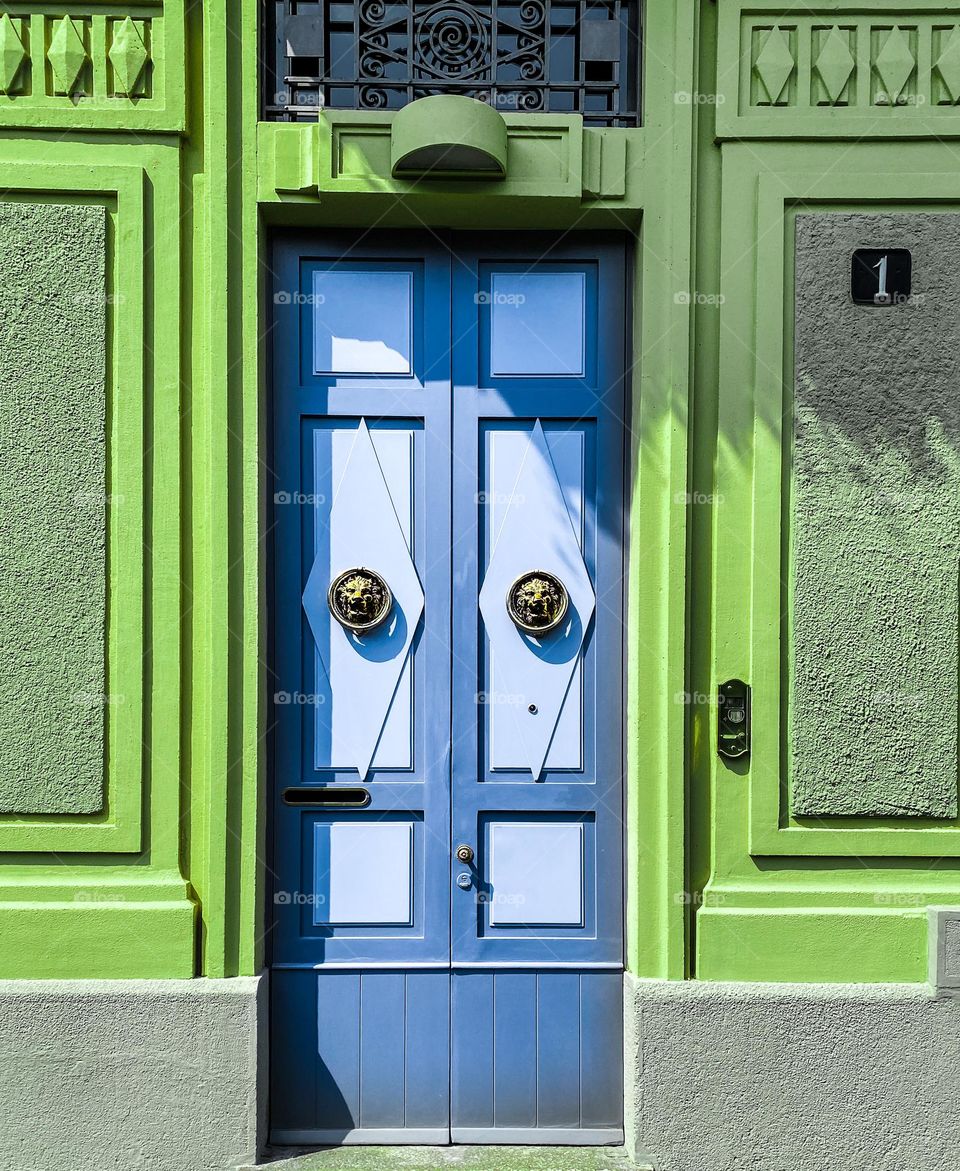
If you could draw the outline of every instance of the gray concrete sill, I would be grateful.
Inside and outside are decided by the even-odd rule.
[[[344,1146],[288,1156],[288,1152],[277,1150],[265,1154],[264,1161],[256,1166],[242,1167],[236,1171],[432,1171],[436,1168],[457,1168],[463,1171],[653,1171],[652,1165],[636,1163],[630,1160],[623,1147],[487,1146],[376,1147]]]

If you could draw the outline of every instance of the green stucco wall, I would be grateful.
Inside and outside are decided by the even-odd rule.
[[[5,198],[0,229],[3,427],[0,644],[6,655],[0,726],[0,933],[8,976],[250,974],[262,967],[269,910],[262,895],[270,705],[265,699],[269,477],[269,309],[262,292],[272,231],[371,227],[529,231],[618,231],[633,241],[626,759],[628,967],[640,976],[823,980],[922,978],[925,905],[960,901],[960,822],[956,817],[957,544],[947,509],[916,499],[909,522],[854,476],[861,456],[887,496],[915,477],[956,501],[952,454],[949,255],[938,255],[920,214],[960,211],[954,152],[960,116],[936,63],[957,17],[945,4],[838,15],[829,5],[800,12],[771,0],[648,4],[644,19],[644,125],[629,129],[586,129],[572,116],[508,112],[508,175],[498,182],[393,179],[390,170],[392,112],[327,110],[319,119],[282,125],[260,121],[256,3],[131,7],[148,52],[146,96],[119,94],[108,52],[125,7],[77,13],[89,35],[91,94],[44,93],[47,8],[23,3],[30,85],[0,101]],[[881,335],[856,334],[862,319],[824,313],[847,296],[845,261],[815,257],[802,222],[798,262],[792,232],[796,212],[905,217],[936,304],[916,308],[920,331],[898,345],[894,314]],[[753,752],[738,763],[716,757],[715,688],[733,676],[753,686]],[[900,103],[875,101],[883,47],[902,9],[916,57]],[[854,52],[849,78],[831,105],[814,62],[836,21]],[[903,401],[868,418],[857,374],[866,362]],[[794,269],[808,254],[812,321],[795,339]],[[792,29],[772,66],[758,60],[775,24]],[[815,431],[824,421],[857,439],[859,458]],[[909,697],[890,742],[885,693]],[[71,297],[87,286],[114,299],[78,310]],[[816,712],[824,670],[840,703]],[[771,70],[788,72],[776,101],[763,96]],[[851,485],[852,502],[823,487],[830,477]],[[794,388],[794,341],[799,366],[813,377]],[[885,609],[857,605],[868,587]],[[108,698],[87,708],[70,696]],[[29,370],[31,394],[14,399]]]
[[[103,805],[105,706],[108,700],[105,672],[106,570],[106,220],[103,206],[0,202],[0,512],[0,812],[84,814],[99,811]]]
[[[796,217],[795,382],[791,568],[793,576],[792,798],[794,815],[922,816],[945,818],[957,816],[958,652],[960,533],[956,510],[960,494],[960,321],[955,276],[960,266],[960,216],[948,214],[872,215],[829,213]],[[882,307],[854,305],[849,294],[851,253],[857,247],[883,247],[885,242],[912,250],[914,295],[909,303]]]

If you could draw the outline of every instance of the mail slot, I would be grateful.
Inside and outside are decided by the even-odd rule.
[[[361,787],[335,787],[297,786],[284,789],[282,797],[285,804],[293,806],[332,808],[354,807],[359,808],[367,806],[371,800],[369,791]]]

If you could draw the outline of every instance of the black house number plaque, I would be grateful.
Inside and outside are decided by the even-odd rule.
[[[854,250],[852,258],[851,293],[854,303],[882,306],[903,305],[910,299],[912,259],[908,249],[863,249]]]

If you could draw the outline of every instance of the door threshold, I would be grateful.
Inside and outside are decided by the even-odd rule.
[[[449,1145],[451,1132],[446,1128],[397,1128],[359,1128],[348,1130],[279,1130],[272,1132],[271,1141],[275,1146],[320,1147],[331,1147],[365,1145],[370,1146],[415,1145]]]
[[[501,1127],[497,1128],[451,1128],[451,1140],[453,1144],[515,1145],[520,1146],[534,1145],[555,1146],[623,1146],[624,1134],[622,1128],[593,1128],[589,1129],[559,1128],[515,1128]]]
[[[420,1145],[455,1146],[489,1145],[504,1146],[622,1146],[624,1142],[623,1128],[560,1128],[510,1127],[490,1128],[471,1128],[372,1128],[360,1128],[349,1130],[279,1130],[272,1133],[272,1143],[277,1146],[311,1147]]]

